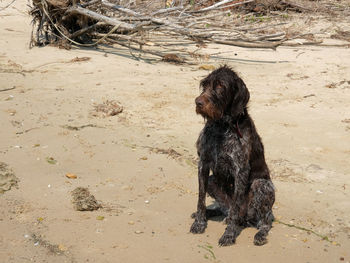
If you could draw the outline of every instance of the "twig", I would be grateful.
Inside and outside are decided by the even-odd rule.
[[[112,42],[127,48],[137,51],[150,54],[155,56],[163,58],[167,58],[168,55],[174,55],[178,57],[182,60],[180,61],[189,65],[197,65],[197,63],[193,62],[187,61],[183,58],[178,55],[174,54],[167,54],[162,52],[150,50],[138,48],[132,46],[116,40],[114,39],[108,39]],[[132,56],[136,57],[133,55],[132,55]]]
[[[306,98],[316,96],[315,94],[311,94],[303,96],[303,98]]]
[[[64,125],[60,127],[70,130],[78,131],[85,128],[89,127],[94,128],[103,128],[105,127],[98,126],[94,124],[85,124],[87,125],[76,126]]]
[[[152,13],[151,12],[151,16],[157,15],[161,14],[168,13],[184,9],[184,7],[182,6],[177,6],[179,7],[167,8],[158,10]]]
[[[151,42],[146,42],[135,39],[130,36],[119,34],[111,34],[110,33],[109,38],[115,38],[132,42],[136,43],[140,45],[148,45],[152,46]],[[99,37],[104,37],[107,35],[105,34],[99,33],[95,33],[93,34]]]
[[[68,63],[72,63],[79,62],[88,61],[92,58],[88,57],[77,57],[75,58],[74,58],[68,61],[62,61],[50,62],[39,65],[34,68],[35,69],[41,68],[41,67],[53,64]]]
[[[21,132],[16,132],[17,135],[26,133],[32,130],[39,129],[39,127],[34,127],[32,128],[31,128]]]
[[[227,8],[228,8],[241,5],[253,2],[256,0],[251,0],[249,1],[241,2],[228,5],[218,7],[218,8],[215,9],[217,10]]]
[[[316,41],[300,43],[288,43],[284,42],[281,46],[288,46],[292,47],[305,46],[311,46],[328,47],[333,47],[346,48],[350,48],[350,44],[323,44],[323,42],[321,39],[320,41]]]
[[[211,14],[206,16],[202,16],[188,19],[188,18],[183,20],[186,20],[196,21],[200,20],[212,18],[215,18],[223,16],[229,13],[232,13],[228,10],[226,11],[216,12],[215,14]]]
[[[159,57],[164,57],[162,56],[166,55],[160,52],[148,50],[138,48],[134,47],[131,46],[117,40],[109,38],[110,41],[117,44],[134,50],[142,52],[151,54]]]
[[[235,28],[235,30],[240,31],[255,31],[265,29],[270,27],[274,27],[288,24],[284,22],[285,23],[269,24],[267,25],[254,28],[251,28],[251,26],[247,26],[239,27]]]
[[[87,7],[96,3],[98,3],[102,0],[93,0],[91,1],[86,3],[80,4],[82,7]]]
[[[230,45],[235,46],[249,48],[266,48],[273,49],[275,50],[278,46],[282,44],[281,40],[275,43],[269,43],[253,42],[249,42],[224,40],[213,40],[213,42],[220,44]]]
[[[281,224],[285,225],[289,227],[291,227],[304,231],[311,233],[321,238],[323,238],[321,239],[327,241],[331,243],[335,242],[331,240],[328,238],[328,236],[320,234],[310,229],[309,229],[292,224],[286,223],[281,221],[277,219],[274,220],[274,221]]]
[[[176,31],[176,32],[187,36],[199,38],[209,38],[211,35],[204,32],[198,32],[194,31],[182,26],[177,25],[164,19],[159,18],[155,18],[151,17],[150,19],[153,23],[161,25],[165,28],[169,29],[172,31]]]
[[[0,88],[0,92],[12,90],[16,88],[15,86],[11,88],[1,89]]]
[[[259,41],[267,39],[276,39],[274,38],[285,36],[285,35],[284,31],[283,33],[278,33],[262,36],[261,36],[251,39],[251,40],[255,41]]]
[[[6,69],[0,69],[0,73],[7,73],[22,74],[20,75],[25,76],[25,73],[31,73],[35,70],[22,70]]]
[[[116,5],[105,0],[102,0],[102,5],[127,14],[127,15],[136,16],[140,16],[140,14],[130,9],[120,6]]]
[[[228,3],[235,1],[236,0],[223,0],[213,5],[196,11],[192,11],[192,13],[196,13],[209,11],[217,9],[221,6]],[[247,1],[241,2],[230,5],[231,6],[229,7],[242,5],[256,1],[254,0],[249,0]],[[224,9],[226,7],[225,5]]]
[[[297,43],[287,43],[284,41],[283,41],[284,43],[280,44],[284,46],[289,46],[293,47],[298,46],[316,45],[319,45],[323,43],[323,41],[321,40],[319,41],[304,42],[302,43],[303,42]],[[285,40],[287,41],[290,39]]]
[[[228,41],[236,41],[253,42],[267,40],[272,42],[273,41],[281,41],[285,39],[280,37],[284,36],[283,37],[285,36],[285,33],[277,33],[275,34],[265,35],[259,36],[252,38],[248,38],[241,34],[240,33],[241,37],[237,38],[238,39],[227,38]],[[277,38],[279,39],[276,39]]]
[[[16,0],[13,0],[13,1],[9,3],[9,4],[2,8],[0,8],[0,11],[3,11],[4,10],[13,4]]]

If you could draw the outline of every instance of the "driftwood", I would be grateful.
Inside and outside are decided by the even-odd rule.
[[[81,15],[87,18],[98,21],[114,26],[119,26],[120,29],[131,31],[135,30],[137,26],[135,25],[126,23],[119,20],[115,18],[111,18],[107,16],[102,15],[88,9],[80,7],[81,6],[75,6],[77,7],[72,7],[66,10],[66,14],[76,14]]]
[[[207,6],[192,5],[185,0],[181,1],[180,6],[169,6],[164,9],[164,1],[159,1],[158,5],[150,5],[154,2],[141,1],[139,5],[121,5],[119,0],[32,0],[32,8],[30,13],[33,18],[33,29],[31,41],[31,46],[41,46],[49,44],[88,46],[96,46],[102,43],[111,47],[118,45],[129,48],[131,55],[135,51],[150,54],[167,61],[172,57],[179,57],[178,61],[189,63],[193,63],[197,60],[205,59],[209,56],[198,53],[199,49],[211,43],[249,48],[260,48],[275,49],[281,45],[287,45],[286,41],[290,38],[282,28],[285,23],[270,23],[256,26],[256,23],[242,24],[242,17],[248,21],[251,13],[246,14],[242,11],[242,16],[234,16],[234,12],[239,12],[238,7],[242,10],[250,9],[256,0],[223,0]],[[278,4],[305,10],[311,9],[293,3],[289,0],[278,0]],[[202,3],[206,1],[198,1]]]

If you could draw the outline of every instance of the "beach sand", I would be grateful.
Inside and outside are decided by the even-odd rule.
[[[204,124],[204,119],[195,114],[194,99],[199,93],[199,81],[210,72],[196,66],[174,65],[162,62],[148,63],[132,59],[127,50],[75,49],[67,50],[51,47],[29,49],[31,26],[26,6],[18,1],[0,13],[0,161],[6,163],[19,180],[18,185],[0,196],[0,262],[247,262],[350,262],[350,256],[350,53],[348,48],[336,47],[278,47],[277,51],[210,45],[207,50],[225,50],[228,58],[226,63],[235,69],[244,80],[251,94],[249,109],[265,146],[265,154],[276,189],[275,216],[278,221],[274,223],[266,245],[259,247],[253,245],[253,237],[257,230],[250,228],[244,229],[233,246],[220,248],[217,243],[226,226],[219,220],[209,220],[205,234],[195,235],[188,232],[192,223],[191,214],[196,208],[197,196],[196,139]],[[71,202],[71,191],[80,186],[88,188],[104,208],[94,211],[75,211]],[[110,117],[100,112],[96,106],[113,100],[124,109]],[[76,179],[65,177],[68,173],[76,175]]]

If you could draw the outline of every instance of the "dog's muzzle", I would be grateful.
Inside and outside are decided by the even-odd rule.
[[[201,97],[197,97],[195,100],[196,107],[200,109],[203,107],[204,103],[203,99]]]

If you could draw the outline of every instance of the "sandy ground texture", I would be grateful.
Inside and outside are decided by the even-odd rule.
[[[199,93],[198,82],[209,73],[195,66],[175,65],[131,60],[127,50],[120,50],[125,56],[107,50],[81,49],[64,50],[53,47],[28,49],[31,24],[24,5],[19,1],[0,13],[0,176],[0,186],[9,191],[0,194],[0,262],[271,262],[350,262],[350,52],[348,48],[332,47],[281,47],[276,50],[256,50],[222,46],[209,46],[213,50],[224,50],[232,59],[227,61],[243,78],[251,92],[250,111],[265,145],[266,155],[276,189],[277,199],[273,209],[278,222],[274,223],[266,245],[259,247],[253,245],[254,228],[246,228],[232,247],[219,247],[217,243],[226,226],[219,220],[210,220],[205,234],[195,235],[188,233],[192,220],[189,215],[195,210],[197,198],[197,182],[195,142],[204,120],[195,114],[194,99]],[[87,187],[103,207],[96,211],[77,211],[73,208],[71,192],[77,187]]]

